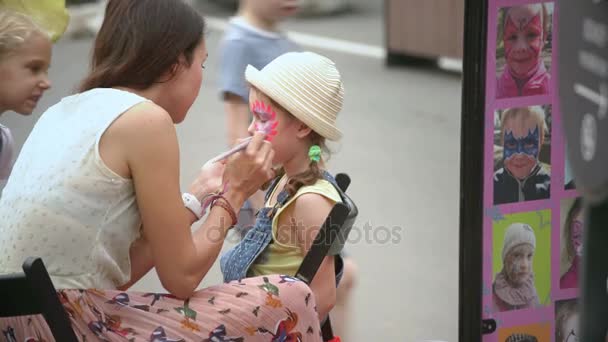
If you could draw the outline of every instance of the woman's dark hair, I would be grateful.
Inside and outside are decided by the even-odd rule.
[[[194,50],[202,40],[205,29],[204,19],[189,5],[182,0],[109,0],[106,8],[104,21],[95,41],[90,72],[80,85],[80,92],[95,88],[126,87],[145,89],[158,82],[168,81],[174,74],[177,66],[183,56],[188,64],[192,63]],[[168,79],[159,80],[166,72],[171,72]]]
[[[581,212],[582,208],[582,202],[581,198],[577,198],[572,205],[572,206],[568,212],[565,223],[564,222],[565,228],[564,226],[566,241],[566,249],[568,257],[568,260],[572,260],[576,253],[574,245],[572,241],[572,225],[575,217]]]

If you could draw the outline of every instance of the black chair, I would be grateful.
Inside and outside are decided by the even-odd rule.
[[[4,294],[0,308],[0,317],[12,317],[29,315],[42,314],[48,325],[56,341],[74,342],[78,341],[75,334],[72,329],[70,321],[58,297],[55,289],[41,259],[30,257],[24,262],[23,267],[24,273],[0,275],[0,293]]]
[[[343,173],[335,175],[336,181],[343,203],[338,203],[333,207],[317,235],[310,250],[304,258],[302,263],[297,272],[296,277],[310,285],[316,274],[324,258],[328,255],[338,255],[342,250],[344,246],[358,214],[358,209],[355,204],[345,193],[346,190],[350,184],[350,177]],[[330,318],[328,316],[322,325],[323,341],[331,341],[335,338],[331,326]],[[337,269],[342,269],[342,265],[336,265]]]

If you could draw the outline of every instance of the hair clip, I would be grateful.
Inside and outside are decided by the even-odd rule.
[[[321,159],[321,152],[322,154],[321,148],[317,145],[312,145],[309,150],[308,156],[312,162],[319,162]]]

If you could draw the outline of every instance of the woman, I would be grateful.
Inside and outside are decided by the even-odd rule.
[[[274,175],[271,166],[274,153],[263,135],[257,133],[247,149],[231,158],[225,165],[207,163],[186,194],[179,196],[179,150],[174,124],[182,122],[200,89],[207,52],[204,39],[204,20],[182,0],[109,0],[104,21],[95,43],[91,71],[82,84],[80,93],[65,98],[42,115],[25,144],[9,179],[0,203],[0,245],[9,247],[0,252],[0,274],[20,271],[22,261],[31,254],[42,257],[79,338],[83,340],[201,340],[264,341],[281,336],[319,341],[319,327],[310,290],[306,285],[291,278],[272,276],[248,279],[196,292],[197,287],[219,254],[224,238],[237,219],[234,210]],[[17,341],[32,336],[48,337],[48,329],[36,318],[15,318],[0,320],[0,329],[15,333]],[[124,292],[152,268],[156,268],[159,279],[170,295]],[[189,227],[202,216],[201,202],[206,195],[221,188],[202,226],[193,234]]]

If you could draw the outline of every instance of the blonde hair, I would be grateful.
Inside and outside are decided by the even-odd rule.
[[[50,35],[39,25],[34,20],[27,16],[18,12],[17,12],[3,8],[0,11],[0,60],[18,48],[33,34],[38,33],[50,39]]]
[[[505,124],[509,119],[515,119],[519,117],[523,119],[529,118],[533,119],[539,128],[540,144],[541,147],[544,141],[545,125],[545,113],[541,106],[533,106],[529,107],[512,108],[508,109],[503,112],[501,118],[501,137],[502,143],[504,146]]]

